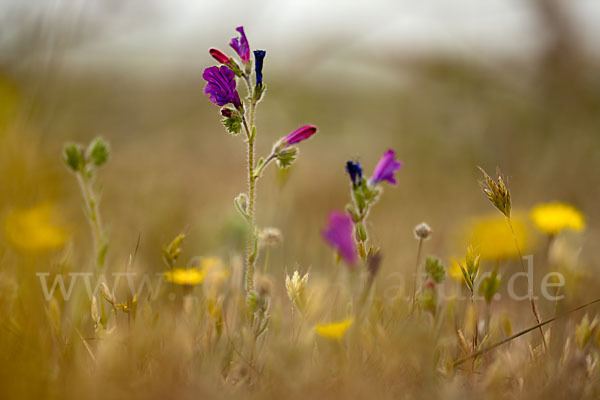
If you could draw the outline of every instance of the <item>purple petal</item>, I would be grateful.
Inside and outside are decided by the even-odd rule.
[[[244,63],[248,62],[250,59],[250,47],[247,39],[245,34],[243,26],[235,28],[240,34],[240,38],[232,38],[230,45],[236,52]]]
[[[357,257],[357,251],[355,242],[353,236],[353,225],[351,217],[349,215],[335,211],[332,211],[329,215],[328,227],[322,232],[324,239],[337,251],[338,251],[343,260],[351,267],[355,264]]]
[[[210,101],[220,106],[232,103],[237,107],[241,105],[241,101],[238,93],[236,89],[236,85],[235,74],[228,67],[224,66],[219,67],[214,66],[205,69],[203,73],[203,77],[207,82],[204,93],[210,95]]]
[[[375,184],[383,181],[387,181],[390,183],[395,185],[397,182],[394,176],[395,171],[397,171],[402,166],[401,162],[395,160],[395,154],[393,150],[388,150],[382,157],[376,167],[371,180],[371,184]]]
[[[313,135],[318,129],[314,126],[306,125],[297,129],[285,137],[284,140],[285,146],[293,144],[298,143],[307,139]]]

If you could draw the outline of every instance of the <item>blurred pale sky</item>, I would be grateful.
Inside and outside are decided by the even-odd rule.
[[[206,57],[205,49],[212,46],[228,49],[227,43],[237,25],[245,25],[252,47],[262,47],[279,52],[291,60],[294,51],[311,52],[327,51],[342,54],[367,54],[375,56],[384,51],[390,54],[440,52],[468,58],[495,56],[525,58],[534,56],[547,39],[532,5],[539,0],[376,0],[365,1],[345,0],[311,0],[293,1],[271,0],[248,1],[148,0],[133,1],[113,0],[0,0],[0,49],[9,42],[24,21],[38,23],[41,34],[50,44],[59,32],[70,34],[76,44],[63,54],[72,62],[99,66],[124,62],[149,67]],[[600,0],[569,0],[561,2],[587,48],[596,52],[600,31]]]

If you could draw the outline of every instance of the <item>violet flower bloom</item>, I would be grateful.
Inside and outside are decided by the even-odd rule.
[[[223,64],[228,64],[229,62],[229,57],[225,54],[219,50],[215,48],[210,48],[209,51],[210,55],[217,61]]]
[[[241,107],[242,104],[238,93],[236,89],[235,73],[225,66],[218,67],[214,66],[204,69],[203,77],[207,82],[204,93],[210,95],[210,101],[220,106],[222,106],[231,103],[237,108]]]
[[[295,144],[305,140],[311,137],[318,129],[314,126],[306,125],[297,129],[288,135],[283,139],[283,147],[287,147],[289,145]]]
[[[376,167],[371,180],[371,184],[376,184],[382,181],[387,181],[390,183],[395,185],[397,182],[394,176],[395,171],[397,171],[402,166],[401,162],[395,160],[395,154],[393,150],[388,150],[382,157]]]
[[[322,233],[325,240],[339,253],[341,257],[349,266],[353,266],[357,259],[357,250],[353,235],[353,223],[351,217],[347,214],[335,211],[332,211],[329,215],[328,226]]]
[[[264,50],[255,50],[253,51],[255,58],[255,64],[256,80],[256,84],[257,88],[261,83],[262,85],[263,76],[262,72],[263,66],[263,62],[264,58],[266,55],[266,51]]]
[[[247,63],[250,59],[250,47],[247,39],[245,34],[243,26],[235,28],[240,34],[240,38],[232,38],[230,45],[237,53],[241,57],[242,62]]]
[[[346,166],[346,171],[350,176],[352,182],[354,186],[355,186],[359,185],[362,181],[362,168],[359,162],[347,161]]]

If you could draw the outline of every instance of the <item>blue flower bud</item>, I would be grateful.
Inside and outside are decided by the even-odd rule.
[[[255,50],[253,51],[255,58],[255,63],[256,81],[256,85],[257,87],[262,84],[263,77],[262,73],[264,56],[265,58],[266,54],[266,51],[264,50]]]
[[[355,186],[359,185],[362,181],[362,169],[359,162],[347,161],[346,166],[346,171],[349,175],[354,186]]]

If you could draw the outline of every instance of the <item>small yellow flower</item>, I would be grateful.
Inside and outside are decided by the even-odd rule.
[[[462,283],[464,278],[460,267],[459,263],[465,266],[466,262],[464,258],[460,260],[456,258],[452,258],[450,266],[448,270],[448,274],[451,275],[449,276],[458,282]]]
[[[353,317],[345,320],[337,322],[326,324],[320,324],[316,326],[316,333],[321,336],[328,339],[337,340],[341,340],[351,325],[352,325],[354,321]]]
[[[466,243],[471,244],[480,252],[481,259],[495,261],[500,259],[518,258],[518,253],[513,235],[508,225],[504,216],[496,215],[487,216],[476,219],[467,223],[464,228]],[[513,215],[511,219],[516,238],[523,253],[526,254],[532,246],[532,238],[527,228],[525,219],[518,215]]]
[[[168,271],[164,272],[166,280],[175,284],[189,286],[197,285],[201,284],[206,276],[207,271],[204,269],[200,270],[196,268],[184,269],[177,268],[172,271]]]
[[[178,268],[164,273],[166,280],[175,284],[189,286],[200,285],[208,276],[226,279],[229,273],[222,268],[222,260],[217,257],[201,257],[203,258],[198,258],[191,264],[196,266],[188,269]]]
[[[573,206],[563,203],[555,202],[536,205],[532,210],[530,215],[537,228],[548,235],[555,235],[565,229],[571,229],[579,232],[585,228],[585,220],[583,214]]]
[[[6,216],[5,223],[5,231],[8,242],[15,248],[20,251],[27,252],[41,252],[60,249],[69,237],[65,228],[55,223],[54,219],[56,212],[53,206],[47,203],[42,203],[30,208],[18,208],[14,209]]]

